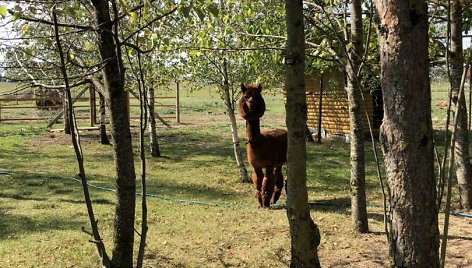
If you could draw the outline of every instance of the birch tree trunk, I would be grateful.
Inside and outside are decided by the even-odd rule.
[[[427,4],[425,0],[375,0],[381,60],[381,80],[384,102],[384,117],[380,136],[390,190],[391,223],[389,244],[392,267],[439,267],[439,238],[433,151],[431,109],[431,96],[429,76]]]
[[[286,109],[286,123],[288,131],[287,174],[288,179],[287,208],[287,215],[290,227],[291,247],[291,258],[290,267],[321,267],[318,256],[317,248],[320,242],[320,234],[318,228],[311,218],[308,203],[308,198],[306,180],[307,176],[306,171],[306,155],[305,128],[307,112],[304,77],[304,68],[305,46],[303,12],[303,4],[302,0],[285,0],[287,35],[287,42],[285,59],[286,79],[286,92],[287,96]]]
[[[346,65],[347,81],[346,91],[348,98],[351,142],[350,143],[350,157],[351,175],[350,179],[351,209],[351,213],[352,223],[354,230],[360,233],[366,233],[369,231],[366,204],[365,175],[365,148],[363,122],[363,111],[361,91],[358,79],[362,54],[362,12],[360,0],[351,0],[349,5],[351,17],[351,41],[348,45],[347,50],[349,59]]]
[[[468,130],[468,118],[464,91],[462,91],[462,95],[459,99],[459,92],[463,70],[464,58],[463,60],[462,37],[462,21],[463,7],[460,0],[451,0],[451,16],[450,20],[451,28],[450,74],[450,82],[452,93],[452,105],[455,112],[459,111],[456,133],[455,151],[455,159],[456,173],[461,202],[461,206],[466,209],[472,209],[472,166],[470,163]]]
[[[104,96],[100,93],[98,93],[99,95],[99,101],[100,129],[100,143],[105,145],[109,145],[110,143],[110,141],[109,141],[106,129],[106,122],[105,124],[106,116],[106,105]]]
[[[223,89],[224,99],[231,125],[231,130],[233,147],[236,161],[238,167],[240,178],[240,183],[247,183],[251,182],[248,176],[247,170],[245,166],[239,139],[238,134],[237,128],[236,117],[234,111],[234,107],[231,96],[230,91],[229,81],[227,69],[227,62],[226,57],[223,61]]]

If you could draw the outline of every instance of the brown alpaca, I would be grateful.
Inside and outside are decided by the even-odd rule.
[[[260,119],[263,115],[265,111],[265,103],[261,93],[262,88],[261,85],[254,86],[241,84],[241,88],[243,95],[239,101],[238,110],[240,114],[246,121],[247,143],[247,155],[248,161],[253,168],[252,178],[255,189],[255,195],[261,207],[268,207],[272,204],[275,204],[279,198],[283,188],[284,180],[282,172],[282,165],[286,163],[287,145],[287,131],[282,129],[278,129],[267,131],[261,133],[260,128]],[[262,170],[265,169],[265,177]]]

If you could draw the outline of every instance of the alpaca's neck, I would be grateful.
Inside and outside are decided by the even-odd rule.
[[[246,126],[247,138],[249,142],[256,141],[260,136],[261,138],[260,125],[260,120],[258,119],[256,120],[250,120],[246,121]]]

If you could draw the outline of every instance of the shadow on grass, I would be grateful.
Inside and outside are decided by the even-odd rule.
[[[81,183],[69,177],[56,175],[30,174],[32,173],[16,173],[3,183],[8,192],[0,193],[0,198],[13,199],[19,201],[35,201],[48,203],[53,196],[56,201],[74,204],[84,204],[83,193]],[[148,179],[148,194],[152,194],[154,198],[167,200],[181,203],[184,201],[193,202],[212,205],[218,205],[238,202],[246,197],[244,193],[236,193],[230,190],[217,189],[203,185],[197,185],[178,183],[173,181],[163,182],[154,182]],[[102,188],[88,187],[91,192],[92,204],[113,205],[115,201],[102,197],[101,193],[111,192],[115,188],[109,183],[102,183],[107,179],[94,177],[98,181],[93,184]],[[140,198],[140,195],[135,198]],[[140,190],[138,185],[138,192]]]
[[[19,200],[38,201],[44,201],[48,199],[44,197],[37,197],[29,196],[28,194],[12,193],[0,193],[0,198],[12,199]]]
[[[39,233],[51,230],[78,230],[82,226],[86,224],[84,221],[73,220],[69,218],[61,218],[56,215],[56,216],[44,214],[39,217],[31,217],[10,213],[8,209],[0,209],[0,218],[2,219],[0,222],[0,239],[14,239],[20,235],[32,233]]]
[[[154,183],[148,182],[148,188],[147,190],[149,194],[154,194],[159,197],[159,196],[164,197],[163,199],[178,201],[195,201],[210,202],[216,204],[220,203],[223,204],[237,202],[248,195],[244,193],[237,193],[231,190],[217,189],[217,188],[201,185],[186,184],[171,182],[164,182],[160,181]],[[252,195],[248,196],[252,201]]]
[[[163,156],[166,159],[178,162],[184,161],[196,156],[215,156],[224,158],[225,160],[233,157],[233,151],[231,145],[231,140],[224,140],[221,135],[215,135],[209,132],[195,133],[182,132],[178,133],[170,133],[166,135],[161,135],[159,138]],[[215,132],[222,131],[218,128],[215,128]]]

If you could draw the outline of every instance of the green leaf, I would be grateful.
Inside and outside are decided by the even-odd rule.
[[[218,17],[219,11],[218,7],[214,4],[213,3],[208,6],[208,10],[213,16]]]
[[[12,19],[14,21],[18,20],[21,16],[21,13],[19,12],[15,12],[14,14],[13,12]]]
[[[184,16],[184,17],[188,18],[190,13],[191,7],[189,6],[180,5],[179,8],[179,12],[183,14]]]
[[[132,12],[130,17],[129,22],[131,25],[135,25],[138,21],[138,13],[136,12]]]
[[[29,29],[30,25],[28,24],[24,24],[23,26],[22,24],[21,30],[22,36],[25,36]]]
[[[92,46],[91,42],[87,41],[86,41],[84,45],[84,49],[87,51],[90,51],[92,47]]]
[[[77,16],[76,9],[73,7],[67,7],[66,10],[67,8],[67,12],[71,17],[76,18]]]
[[[6,6],[2,5],[0,5],[0,17],[1,15],[4,19],[6,17],[8,10]]]
[[[169,38],[163,38],[162,41],[164,45],[168,46],[170,43],[170,42]]]
[[[195,13],[196,11],[197,15],[201,21],[203,21],[205,17],[205,15],[203,11],[199,8],[195,8]]]
[[[197,50],[190,50],[189,53],[190,56],[197,56],[197,57],[201,55],[201,52]]]

